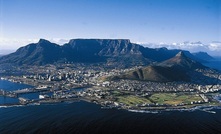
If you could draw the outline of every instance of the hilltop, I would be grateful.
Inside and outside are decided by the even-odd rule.
[[[203,69],[207,68],[200,63],[187,57],[182,50],[178,54],[171,58],[165,61],[158,63],[154,65],[150,65],[146,67],[134,70],[119,76],[114,76],[108,79],[114,80],[121,79],[141,80],[142,81],[164,82],[179,81],[190,81],[192,76],[188,75],[189,70],[190,71],[194,71],[196,69]]]

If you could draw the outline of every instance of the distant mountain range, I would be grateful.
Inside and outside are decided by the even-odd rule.
[[[99,62],[105,63],[111,66],[122,66],[127,67],[137,65],[148,65],[155,62],[160,62],[169,59],[173,57],[181,51],[177,49],[175,50],[169,50],[166,48],[159,48],[155,49],[141,46],[143,45],[132,43],[127,39],[72,39],[67,43],[61,46],[43,39],[40,39],[38,43],[33,43],[23,47],[19,48],[16,52],[0,57],[0,64],[8,63],[12,63],[16,65],[24,65],[22,64],[31,65],[41,65],[55,63],[73,62],[74,63],[101,63]],[[188,57],[195,60],[200,62],[204,62],[212,58],[206,53],[196,53],[192,54],[188,51],[182,51]]]
[[[207,68],[200,63],[187,57],[182,50],[177,55],[165,61],[158,63],[154,65],[150,65],[146,67],[134,70],[121,75],[109,77],[108,79],[111,80],[125,79],[138,80],[146,81],[161,82],[180,81],[190,81],[192,76],[188,75],[189,70],[190,71],[194,71],[196,69],[203,69]]]

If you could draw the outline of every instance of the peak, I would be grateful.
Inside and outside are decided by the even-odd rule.
[[[40,44],[45,43],[51,43],[51,42],[45,39],[40,39],[38,43]]]
[[[177,56],[175,57],[183,57],[184,56],[185,58],[185,55],[183,51],[181,51],[175,55]]]

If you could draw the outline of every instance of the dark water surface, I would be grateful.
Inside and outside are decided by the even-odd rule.
[[[5,89],[3,90],[11,91],[21,89],[28,88],[33,87],[28,85],[15,83],[8,81],[4,80],[0,80],[0,89]]]
[[[0,89],[2,89],[8,91],[18,90],[19,89],[30,88],[33,87],[28,85],[15,83],[8,81],[4,80],[0,80]],[[0,96],[0,105],[3,104],[9,104],[18,102],[18,99],[17,98],[13,98]],[[31,94],[29,95],[21,95],[21,97],[25,96],[23,97],[29,96],[31,100],[33,97],[32,97],[33,95]]]
[[[161,133],[180,134],[191,133],[196,134],[200,133],[211,134],[216,134],[221,133],[221,109],[212,110],[216,112],[216,114],[198,110],[194,111],[171,111],[155,113],[141,113],[129,112],[125,110],[111,109],[102,109],[99,105],[81,101],[80,102],[66,103],[62,103],[39,105],[28,106],[8,107],[0,107],[0,134],[8,134],[12,133],[17,134],[35,133],[44,134],[51,134],[55,133],[59,134],[68,133],[80,133],[78,134],[87,133],[106,133],[104,134],[113,133],[154,133],[158,134]],[[9,89],[24,88],[28,85],[22,85],[13,83],[6,81],[0,81],[1,85],[0,86],[1,89]],[[25,96],[34,98],[38,96],[37,94],[33,94],[30,96]],[[4,98],[3,101],[0,97],[0,102],[4,104]],[[10,97],[5,99],[11,99]]]
[[[137,113],[129,112],[124,110],[110,109],[101,109],[99,105],[94,104],[85,102],[76,102],[72,103],[63,103],[47,105],[30,106],[18,107],[4,108],[0,108],[0,132],[3,133],[68,133],[138,133],[175,133],[173,134],[182,133],[203,133],[207,134],[209,133],[213,134],[217,133],[221,133],[221,110],[215,110],[217,114],[213,114],[201,111],[186,112],[175,111],[156,113],[157,114],[149,113]]]

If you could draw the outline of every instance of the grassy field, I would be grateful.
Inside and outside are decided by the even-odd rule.
[[[152,95],[149,97],[149,101],[150,100],[155,103],[161,104],[176,105],[183,103],[184,104],[190,104],[192,103],[190,102],[203,101],[201,97],[197,95],[193,94],[184,94],[168,93],[157,93]]]
[[[127,96],[119,96],[118,98],[118,102],[123,103],[129,106],[135,106],[137,104],[144,104],[145,103],[150,104],[151,103],[148,99],[140,97],[134,96],[135,95],[131,95]]]
[[[138,104],[154,104],[165,105],[163,104],[175,106],[180,104],[187,105],[192,105],[191,102],[195,103],[201,101],[199,102],[203,102],[203,100],[200,96],[196,94],[178,93],[155,93],[148,97],[147,98],[133,95],[126,94],[118,91],[113,91],[112,94],[116,97],[118,102],[121,103],[125,104],[129,106],[135,106]]]

